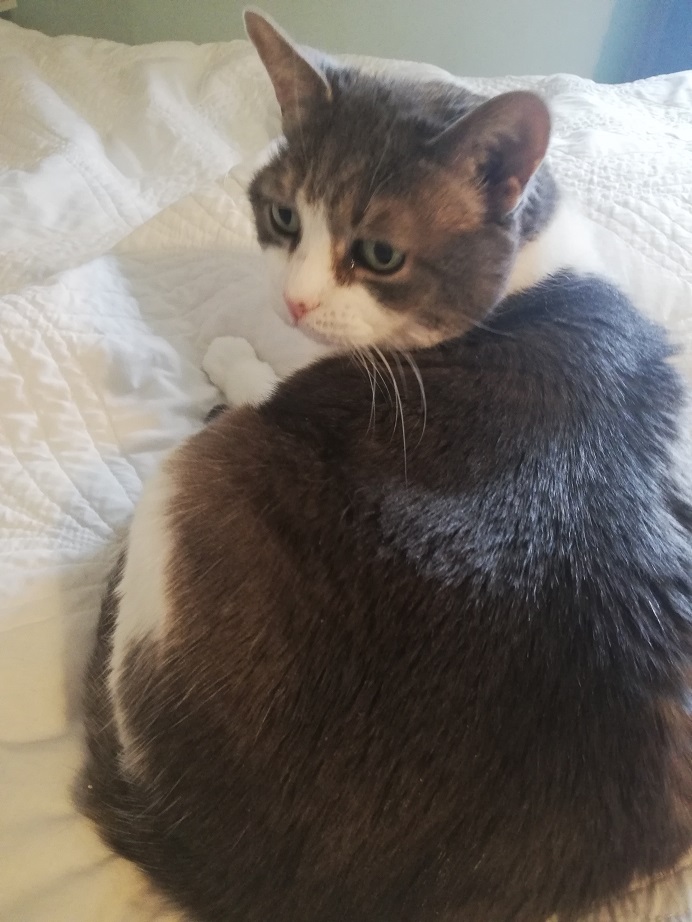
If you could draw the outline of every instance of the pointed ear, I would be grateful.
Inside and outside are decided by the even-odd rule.
[[[503,94],[491,99],[454,123],[430,143],[447,160],[471,170],[486,190],[490,207],[499,218],[507,215],[518,205],[529,181],[541,163],[547,150],[551,129],[550,114],[544,102],[533,93],[519,91]]]
[[[317,65],[309,60],[305,51],[299,49],[284,32],[267,17],[249,8],[243,15],[248,37],[255,47],[271,79],[282,114],[284,131],[289,132],[318,107],[329,102],[331,98],[331,89],[326,78]]]

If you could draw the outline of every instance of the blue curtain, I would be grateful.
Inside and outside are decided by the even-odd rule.
[[[632,74],[627,78],[631,80],[654,75],[671,73],[692,68],[692,0],[657,0],[652,5],[640,44],[639,53],[632,62]]]
[[[650,76],[692,69],[692,0],[617,0],[608,31],[603,44],[600,60],[596,71],[596,79],[605,82],[625,82]]]

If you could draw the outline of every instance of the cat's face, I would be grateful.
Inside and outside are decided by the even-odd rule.
[[[272,159],[254,178],[250,190],[259,240],[270,261],[283,295],[283,317],[308,335],[340,349],[378,347],[406,349],[428,346],[458,335],[484,316],[500,299],[519,241],[516,213],[525,188],[542,159],[550,128],[543,103],[528,94],[509,94],[478,108],[476,99],[447,84],[414,85],[367,76],[351,70],[314,64],[263,18],[248,13],[248,30],[269,71],[282,109],[285,137]]]

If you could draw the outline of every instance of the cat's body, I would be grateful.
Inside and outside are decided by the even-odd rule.
[[[684,395],[663,332],[640,316],[614,287],[565,272],[500,301],[518,264],[553,212],[552,182],[535,177],[548,138],[538,104],[521,97],[480,109],[449,151],[435,148],[430,172],[426,145],[384,203],[376,202],[378,229],[343,248],[350,227],[373,221],[332,183],[323,106],[339,106],[339,88],[254,20],[252,36],[266,60],[274,40],[291,65],[272,74],[283,109],[289,147],[258,176],[251,190],[261,243],[284,253],[286,305],[296,323],[334,344],[376,349],[370,365],[340,354],[300,371],[260,405],[222,413],[170,457],[146,489],[106,598],[87,694],[88,760],[79,796],[109,843],[146,869],[160,887],[201,922],[538,922],[556,911],[570,917],[620,893],[633,879],[667,867],[692,843],[692,771],[687,693],[692,647],[692,506],[679,451]],[[409,240],[383,244],[401,230],[390,214],[398,195]],[[407,197],[422,169],[429,178],[427,203]],[[467,178],[457,191],[449,185],[452,167]],[[327,93],[307,118],[310,93]],[[422,216],[437,193],[436,217]]]

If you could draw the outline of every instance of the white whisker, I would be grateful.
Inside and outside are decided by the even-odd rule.
[[[376,353],[387,369],[393,385],[395,396],[395,417],[393,435],[396,430],[397,419],[401,418],[402,437],[404,460],[404,468],[405,482],[408,483],[407,472],[407,452],[406,439],[405,420],[402,401],[398,385],[390,365],[382,351],[377,347],[373,347]]]
[[[408,352],[404,351],[400,354],[402,354],[410,366],[417,380],[420,392],[423,411],[423,427],[417,445],[421,445],[420,444],[424,435],[427,423],[427,401],[422,377],[419,369],[412,357]]]
[[[368,192],[369,198],[363,212],[365,214],[376,192],[382,185],[385,180],[380,181],[377,186],[375,185],[378,179],[378,175],[389,147],[393,135],[395,119],[391,120],[379,159],[372,173]]]
[[[371,361],[376,381],[379,384],[380,388],[386,396],[390,405],[393,405],[392,395],[385,378],[375,359],[371,355]],[[374,347],[370,347],[368,351],[379,351]]]
[[[373,348],[378,357],[387,370],[388,373],[394,388],[394,399],[395,417],[393,434],[395,432],[400,413],[401,404],[399,390],[390,365],[382,351],[376,346]]]
[[[365,216],[379,190],[396,174],[394,172],[390,172],[381,179],[370,193],[366,204],[363,210],[363,216]]]
[[[369,364],[372,361],[363,348],[353,347],[353,355],[364,370],[368,377],[372,391],[372,397],[370,417],[367,431],[368,435],[371,431],[375,420],[375,402],[376,398],[375,389],[375,379],[373,374],[370,369]]]
[[[395,351],[392,355],[397,366],[398,375],[402,382],[402,386],[405,398],[409,397],[408,396],[408,388],[407,379],[403,371],[401,361],[399,357],[399,353]]]
[[[368,351],[366,354],[366,361],[368,361],[373,370],[371,377],[372,396],[370,422],[368,431],[371,431],[376,422],[376,385],[375,368],[373,360]],[[368,370],[369,376],[370,374],[369,368]]]

